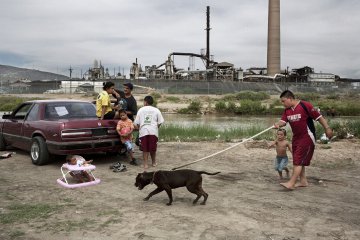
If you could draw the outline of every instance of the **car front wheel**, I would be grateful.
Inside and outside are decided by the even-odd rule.
[[[30,152],[32,162],[36,165],[42,165],[46,164],[49,160],[49,155],[48,151],[44,138],[37,136],[32,139],[32,140]]]

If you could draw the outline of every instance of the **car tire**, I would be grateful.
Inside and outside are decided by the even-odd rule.
[[[3,137],[3,135],[4,134],[0,133],[0,151],[2,151],[6,150],[6,146],[5,141]]]
[[[33,138],[31,144],[30,153],[31,159],[33,164],[38,165],[42,165],[46,164],[49,160],[49,155],[50,157],[44,138],[40,137],[41,136],[37,136]]]

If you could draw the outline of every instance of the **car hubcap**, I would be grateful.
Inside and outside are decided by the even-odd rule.
[[[33,145],[31,147],[31,156],[33,160],[38,160],[39,156],[39,145],[37,143],[33,143]]]

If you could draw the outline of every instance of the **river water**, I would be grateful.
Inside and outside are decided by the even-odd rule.
[[[204,115],[182,114],[163,114],[165,120],[165,124],[172,124],[187,127],[191,126],[204,125],[214,127],[215,129],[222,130],[234,128],[241,128],[246,129],[254,126],[264,127],[268,127],[275,123],[279,119],[275,116],[268,117],[258,116],[225,116],[216,114]]]
[[[247,116],[237,115],[225,116],[217,114],[204,115],[184,114],[167,114],[163,114],[165,120],[165,124],[172,124],[186,127],[198,125],[207,125],[213,127],[218,130],[224,130],[234,128],[240,128],[245,129],[250,128],[256,126],[262,128],[267,128],[271,126],[280,119],[280,116]],[[358,119],[358,117],[334,117],[330,118],[325,118],[329,121],[350,121]]]

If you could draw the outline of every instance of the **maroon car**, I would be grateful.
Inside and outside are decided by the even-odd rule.
[[[94,104],[85,101],[73,100],[36,100],[25,102],[21,104],[10,114],[5,114],[0,121],[0,150],[5,150],[6,146],[12,146],[30,152],[32,162],[37,165],[42,165],[48,163],[51,155],[83,154],[102,152],[118,152],[121,148],[120,140],[116,130],[117,120],[99,120],[96,116],[96,110]]]

